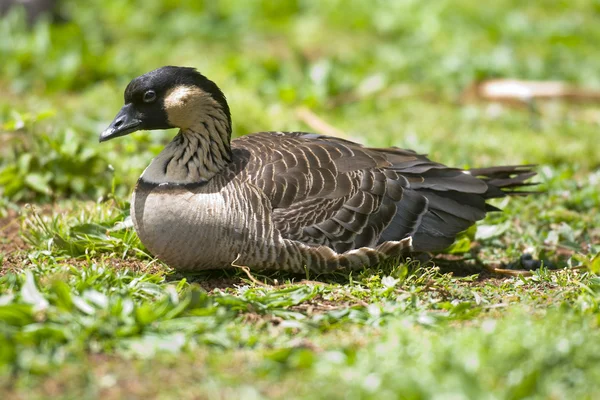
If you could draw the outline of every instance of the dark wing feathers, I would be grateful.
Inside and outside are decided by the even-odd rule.
[[[489,198],[501,197],[507,194],[516,195],[538,193],[534,191],[519,191],[513,190],[517,188],[536,185],[536,182],[524,182],[537,174],[532,170],[536,165],[518,165],[516,166],[502,166],[473,169],[466,171],[471,175],[479,178],[487,184],[489,189],[485,196]],[[498,189],[502,189],[502,194],[498,194]]]
[[[486,212],[496,209],[485,203],[486,199],[521,193],[514,189],[529,185],[523,181],[536,174],[527,166],[494,167],[464,171],[430,161],[426,156],[398,148],[373,149],[342,139],[307,133],[263,132],[233,140],[232,147],[244,149],[250,158],[243,172],[246,181],[259,187],[271,202],[273,224],[284,238],[300,241],[310,245],[327,245],[339,253],[361,247],[372,247],[387,241],[396,241],[412,235],[414,249],[420,251],[442,250],[453,242],[457,234],[485,216]]]
[[[430,209],[442,211],[449,213],[470,221],[476,221],[484,218],[486,213],[485,210],[485,200],[481,195],[473,196],[465,195],[459,192],[453,191],[446,191],[442,193],[436,192],[432,190],[423,191],[423,195],[427,197]]]
[[[403,197],[399,202],[395,204],[396,211],[393,215],[391,222],[379,238],[379,242],[383,242],[414,235],[418,230],[424,215],[428,212],[428,198],[412,190],[406,190]]]

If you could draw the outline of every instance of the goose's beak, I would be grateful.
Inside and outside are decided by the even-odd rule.
[[[130,102],[123,107],[116,116],[113,121],[100,135],[99,142],[103,142],[111,139],[132,133],[140,129],[142,122],[139,118],[138,113]]]

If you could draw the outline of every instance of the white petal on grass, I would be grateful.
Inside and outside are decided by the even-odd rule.
[[[73,296],[72,300],[74,305],[81,311],[86,314],[91,315],[95,314],[95,308],[88,303],[82,298],[78,296]]]
[[[33,305],[35,311],[39,311],[47,309],[49,305],[49,303],[43,296],[39,291],[36,285],[34,277],[31,271],[26,271],[25,275],[25,282],[21,290],[21,297],[25,303]]]
[[[90,290],[86,290],[83,295],[83,298],[99,307],[100,308],[106,308],[108,305],[108,297],[104,294],[95,290],[91,289]]]
[[[2,306],[10,304],[13,300],[15,296],[14,294],[8,294],[0,296],[0,306]]]
[[[144,358],[151,358],[157,353],[161,352],[172,353],[177,353],[181,351],[186,342],[185,334],[178,332],[173,334],[161,335],[149,334],[126,342],[129,351],[135,355]]]
[[[476,240],[485,240],[497,237],[501,235],[507,231],[510,227],[510,222],[506,221],[505,223],[490,225],[478,225],[475,237]]]
[[[390,288],[395,287],[398,281],[398,280],[390,276],[385,276],[381,281],[382,285],[388,288]]]

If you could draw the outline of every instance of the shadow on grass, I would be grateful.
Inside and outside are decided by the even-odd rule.
[[[361,282],[367,282],[371,278],[389,276],[395,277],[417,275],[450,275],[457,278],[464,278],[474,276],[474,281],[480,281],[492,278],[505,278],[500,275],[494,274],[487,270],[481,262],[475,259],[455,259],[451,260],[438,258],[427,261],[423,261],[412,259],[399,260],[384,262],[377,266],[354,271],[339,271],[317,274],[311,271],[304,274],[282,271],[272,271],[268,270],[256,271],[250,271],[252,279],[241,269],[220,269],[199,271],[194,273],[184,273],[175,271],[166,277],[167,281],[176,281],[184,279],[191,283],[196,283],[208,291],[216,289],[224,289],[254,283],[259,285],[274,286],[306,283],[311,284],[333,284],[346,285]]]
[[[246,272],[240,268],[224,270],[220,269],[199,271],[195,273],[184,273],[175,271],[165,278],[169,281],[176,281],[184,279],[191,283],[196,283],[208,291],[219,289],[223,290],[237,286],[252,284],[276,287],[282,285],[305,284],[331,284],[346,285],[361,282],[368,282],[371,278],[389,276],[396,277],[419,276],[446,276],[461,279],[472,277],[475,284],[491,280],[510,279],[510,276],[495,273],[489,270],[481,259],[475,258],[442,254],[434,257],[424,257],[401,259],[384,262],[375,267],[352,271],[337,271],[319,274],[308,271],[303,274],[284,271],[273,271],[267,270]],[[529,270],[533,272],[543,265],[550,270],[566,267],[565,259],[560,258],[549,260],[532,260],[530,256],[524,254],[516,260],[506,263],[501,263],[497,267],[516,270]]]

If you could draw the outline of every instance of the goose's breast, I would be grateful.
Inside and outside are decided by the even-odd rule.
[[[173,267],[181,270],[220,268],[228,266],[234,261],[238,253],[251,238],[248,225],[248,216],[243,213],[239,201],[232,201],[232,197],[225,190],[211,191],[202,188],[190,189],[185,187],[164,185],[159,186],[140,183],[134,192],[131,203],[131,214],[135,228],[142,242],[152,254]]]

